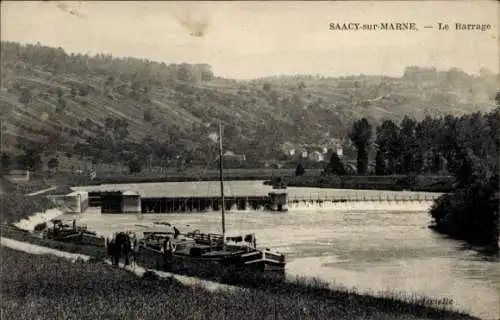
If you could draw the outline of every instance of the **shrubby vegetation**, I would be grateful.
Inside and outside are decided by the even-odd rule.
[[[499,218],[499,180],[498,151],[500,147],[500,100],[499,107],[493,112],[483,116],[477,115],[453,119],[449,119],[450,126],[455,130],[447,136],[451,145],[447,151],[453,155],[452,169],[457,181],[457,186],[454,193],[445,195],[438,199],[431,210],[431,214],[435,221],[435,229],[451,236],[465,240],[472,244],[486,246],[488,251],[498,252],[499,248],[498,244],[500,223]]]
[[[452,194],[447,194],[438,199],[431,210],[431,214],[435,221],[434,228],[438,231],[456,238],[463,239],[474,245],[484,246],[489,251],[498,252],[499,223],[498,209],[499,211],[498,173],[488,178],[484,176],[478,177],[480,180],[472,181],[470,185],[458,189]]]
[[[32,190],[23,190],[22,186],[11,183],[1,176],[0,177],[0,208],[1,212],[0,219],[0,223],[11,223],[26,218],[35,213],[39,212],[43,212],[53,207],[53,203],[47,198],[43,196],[38,196],[28,197],[23,193]],[[34,186],[39,188],[43,186],[35,185]]]

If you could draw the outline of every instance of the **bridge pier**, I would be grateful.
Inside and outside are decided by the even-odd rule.
[[[269,192],[271,210],[274,211],[288,211],[288,194],[285,190],[281,192]]]

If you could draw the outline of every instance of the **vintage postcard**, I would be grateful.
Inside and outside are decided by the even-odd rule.
[[[0,167],[2,319],[475,319],[500,320],[499,198],[500,62],[499,35],[500,5],[497,1],[1,1]]]

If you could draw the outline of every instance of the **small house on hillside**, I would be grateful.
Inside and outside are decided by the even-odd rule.
[[[281,150],[286,156],[293,156],[296,154],[296,150],[295,145],[290,142],[286,142],[282,145]]]
[[[342,157],[343,155],[343,141],[342,139],[332,138],[328,144],[328,148],[336,152],[339,157]]]
[[[310,151],[308,159],[314,161],[319,162],[324,161],[324,154],[322,152],[315,150],[311,152]]]
[[[304,147],[299,147],[298,149],[297,147],[296,154],[297,154],[302,158],[308,158],[308,154],[309,154],[307,149]]]
[[[28,170],[10,170],[7,175],[5,175],[6,178],[12,181],[29,181],[30,179],[30,171]]]
[[[240,161],[238,162],[246,161],[246,155],[244,154],[235,154],[234,152],[230,151],[226,151],[223,156],[223,160],[226,161]]]

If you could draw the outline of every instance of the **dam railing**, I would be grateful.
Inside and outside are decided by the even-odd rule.
[[[359,194],[325,195],[321,195],[313,194],[301,196],[293,195],[289,195],[288,199],[288,203],[305,202],[359,202],[363,201],[378,202],[395,202],[418,201],[433,201],[438,198],[441,194],[425,193],[397,194],[388,194]]]

